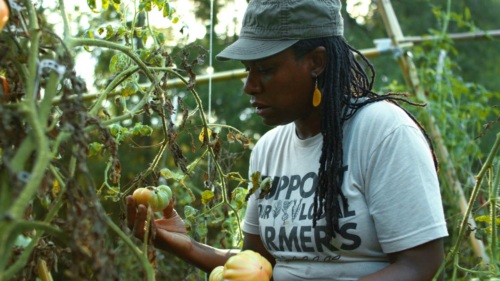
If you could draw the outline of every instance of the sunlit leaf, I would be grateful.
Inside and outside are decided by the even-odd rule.
[[[102,2],[102,8],[105,10],[107,10],[109,6],[109,0],[101,0]]]
[[[102,35],[104,32],[105,31],[104,27],[101,27],[97,29],[97,33],[100,35]]]
[[[96,9],[96,1],[94,0],[87,0],[87,3],[90,9],[90,10],[95,11]]]
[[[115,36],[115,32],[114,28],[110,25],[106,26],[106,39],[109,39]]]
[[[168,2],[166,2],[163,8],[163,17],[165,17],[165,18],[169,16],[170,14],[170,6]]]

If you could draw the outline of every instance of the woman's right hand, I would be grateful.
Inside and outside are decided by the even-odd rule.
[[[161,249],[177,255],[182,255],[187,253],[192,250],[193,243],[187,232],[184,222],[174,208],[174,200],[171,200],[168,206],[163,211],[163,217],[159,219],[151,220],[150,225],[151,227],[149,232],[153,239],[155,246]],[[138,205],[133,197],[129,195],[126,197],[127,211],[127,224],[133,235],[142,240],[145,234],[145,230],[148,208],[141,204]],[[152,213],[150,217],[153,218]]]

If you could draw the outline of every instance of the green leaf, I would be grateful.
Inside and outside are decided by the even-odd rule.
[[[124,26],[120,26],[116,31],[116,35],[120,37],[128,33],[128,31]]]
[[[102,35],[104,33],[105,29],[102,27],[101,27],[97,29],[97,33],[100,35]]]
[[[245,199],[248,192],[247,190],[241,187],[236,187],[232,192],[232,200],[231,202],[234,207],[239,210],[240,209],[241,209],[245,206],[246,202],[246,200]]]
[[[106,39],[109,39],[115,36],[115,32],[114,28],[110,25],[106,26]]]
[[[158,32],[156,35],[156,37],[159,43],[164,43],[166,39],[165,34],[161,32]]]
[[[467,7],[465,7],[465,12],[464,10],[465,15],[465,19],[466,21],[470,21],[471,17],[471,13],[469,8]]]
[[[96,9],[96,1],[94,0],[87,0],[87,3],[91,11],[92,10],[94,13]]]
[[[155,6],[157,6],[159,12],[160,11],[163,9],[163,8],[165,4],[165,1],[163,0],[153,0]]]
[[[121,72],[125,70],[129,65],[130,63],[130,59],[125,54],[121,53],[117,53],[111,58],[110,63],[109,70],[113,73]]]
[[[144,125],[142,125],[139,130],[140,130],[140,135],[143,136],[151,136],[153,131],[153,130],[150,126]]]
[[[184,177],[184,175],[182,174],[176,173],[167,168],[164,168],[160,170],[160,174],[166,179],[173,179],[179,181],[183,179]]]
[[[113,124],[108,127],[112,136],[115,137],[117,137],[120,133],[121,135],[122,131],[123,127],[118,124]]]
[[[195,217],[198,212],[198,210],[188,205],[187,204],[184,208],[184,213],[187,220],[192,220],[194,216]]]
[[[88,157],[93,157],[91,156],[99,155],[102,150],[103,144],[96,142],[94,142],[89,144],[89,148]]]
[[[138,91],[139,93],[139,87],[136,83],[132,82],[127,82],[129,83],[126,83],[125,87],[123,87],[120,93],[122,97],[127,97],[137,93]],[[136,135],[135,132],[134,135]]]

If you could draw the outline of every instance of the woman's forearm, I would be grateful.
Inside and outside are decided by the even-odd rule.
[[[167,251],[177,256],[188,263],[208,273],[210,273],[215,267],[220,265],[224,265],[227,260],[232,256],[236,254],[241,251],[238,249],[219,249],[196,241],[190,238],[191,240],[191,246],[188,250],[174,251],[165,248],[160,245],[157,245],[159,248]]]

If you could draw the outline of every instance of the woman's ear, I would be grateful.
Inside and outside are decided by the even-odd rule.
[[[324,70],[325,70],[327,61],[326,48],[322,46],[320,46],[312,50],[309,54],[310,56],[312,69],[311,70],[313,76],[320,76]]]

